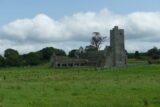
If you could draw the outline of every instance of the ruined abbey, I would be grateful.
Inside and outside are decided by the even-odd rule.
[[[103,67],[122,67],[127,65],[127,57],[125,47],[124,35],[124,31],[123,29],[119,29],[118,26],[116,26],[111,30],[110,31],[110,46],[105,46],[107,47],[103,50],[99,51],[86,52],[82,52],[79,57],[75,58],[62,57],[53,55],[51,59],[51,66],[54,67],[77,67],[86,66]]]

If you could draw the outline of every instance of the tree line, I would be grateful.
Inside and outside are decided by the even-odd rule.
[[[132,58],[137,59],[151,59],[155,60],[160,59],[160,49],[156,48],[158,47],[154,47],[148,50],[149,51],[143,52],[135,51],[135,53],[127,53],[128,57],[129,58],[134,59]]]
[[[6,67],[10,66],[12,67],[27,66],[32,66],[37,65],[48,62],[53,53],[57,55],[58,56],[66,56],[66,54],[64,50],[51,47],[48,47],[44,48],[41,50],[34,52],[32,52],[25,54],[20,55],[18,51],[14,49],[6,49],[4,52],[4,56],[0,55],[0,67]]]

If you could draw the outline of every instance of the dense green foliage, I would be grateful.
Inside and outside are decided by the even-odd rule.
[[[158,47],[154,47],[151,49],[147,51],[149,52],[147,52],[149,57],[153,59],[159,59],[160,57],[160,49],[156,48]]]
[[[62,49],[58,49],[51,47],[45,47],[47,48],[43,48],[42,50],[35,52],[31,52],[26,54],[20,55],[17,50],[11,49],[6,49],[4,53],[4,57],[0,55],[0,67],[12,66],[13,68],[13,66],[16,67],[21,66],[36,65],[42,64],[46,62],[50,62],[49,61],[53,53],[57,55],[58,56],[66,56],[66,55],[65,51],[61,50]]]
[[[50,60],[51,55],[53,55],[53,53],[58,56],[66,56],[66,55],[65,51],[61,50],[62,49],[58,49],[51,47],[45,47],[47,48],[43,48],[43,49],[39,51],[41,53],[42,57],[41,59],[44,60]]]
[[[5,64],[8,66],[20,66],[21,65],[21,61],[18,51],[17,51],[13,49],[9,49],[5,50],[4,54],[5,60]]]
[[[74,58],[72,57],[77,57],[75,56],[76,54],[77,49],[74,49],[70,51],[68,55],[68,56]]]
[[[23,55],[24,63],[24,65],[37,65],[41,63],[41,53],[37,52],[33,52]]]
[[[159,85],[160,77],[160,65],[147,65],[146,62],[142,61],[133,60],[129,60],[130,65],[125,68],[112,68],[95,70],[94,68],[83,68],[61,69],[57,69],[49,68],[48,65],[31,67],[23,68],[25,67],[15,68],[6,68],[0,69],[0,107],[160,107],[160,83]]]

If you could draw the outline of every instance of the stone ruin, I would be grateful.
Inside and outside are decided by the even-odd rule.
[[[127,64],[127,56],[125,48],[124,35],[124,31],[123,29],[119,29],[118,26],[116,26],[111,30],[110,31],[110,46],[106,47],[106,56],[105,67],[116,66],[126,66]]]
[[[86,52],[82,52],[81,55],[76,58],[63,57],[54,55],[51,58],[51,66],[56,68],[57,67],[80,67],[84,66],[101,67],[123,67],[127,65],[127,56],[125,48],[124,35],[124,31],[123,29],[119,29],[118,26],[116,26],[111,30],[110,31],[110,46],[105,46],[107,47],[103,50],[99,51]]]

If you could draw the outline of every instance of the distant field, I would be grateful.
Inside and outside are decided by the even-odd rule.
[[[160,107],[160,65],[147,65],[147,63],[143,61],[130,60],[129,66],[125,68],[111,68],[100,70],[96,70],[93,68],[64,69],[50,69],[47,65],[35,67],[21,68],[6,68],[0,69],[0,107]]]

